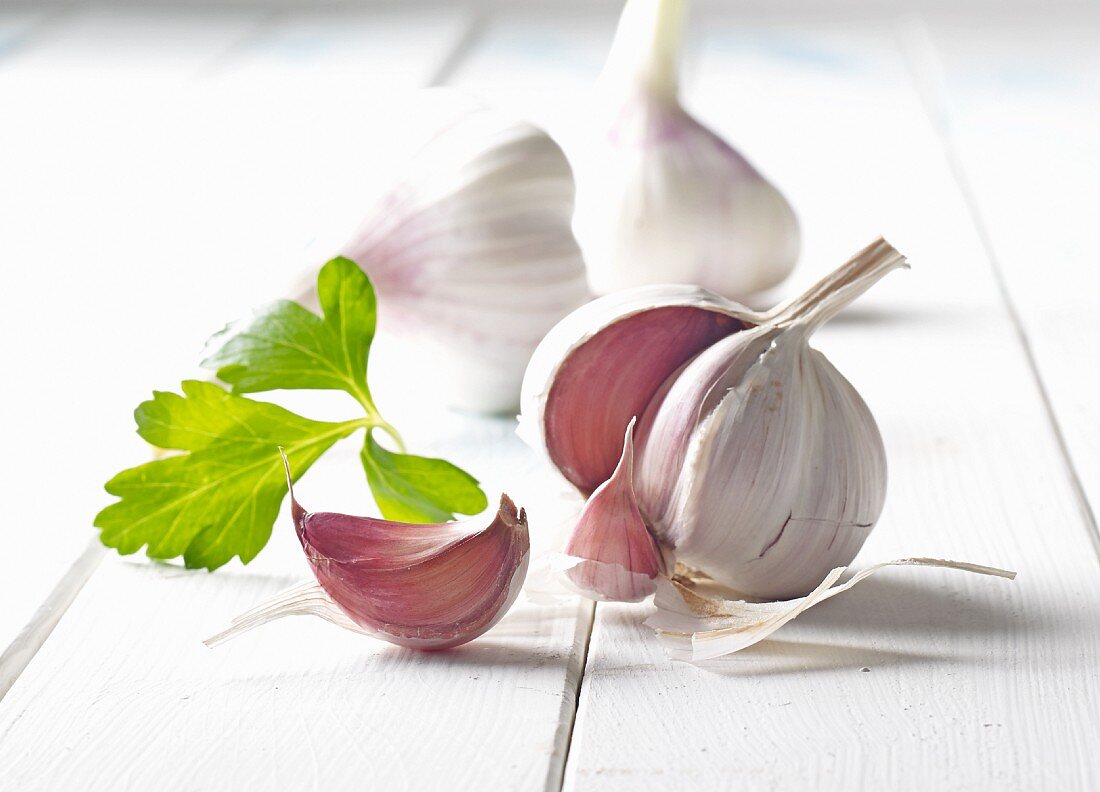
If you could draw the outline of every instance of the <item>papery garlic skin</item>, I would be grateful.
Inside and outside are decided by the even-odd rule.
[[[410,337],[428,350],[428,359],[438,378],[449,385],[443,392],[455,406],[482,412],[512,412],[518,404],[519,387],[529,356],[545,332],[563,316],[589,299],[583,260],[571,229],[575,188],[569,164],[559,147],[542,129],[466,100],[463,110],[446,124],[409,164],[400,183],[388,191],[341,253],[364,267],[380,296],[380,328]]]
[[[640,601],[656,591],[656,578],[667,570],[665,560],[641,513],[633,487],[634,467],[633,431],[635,422],[633,418],[628,426],[620,460],[611,477],[592,493],[581,512],[565,547],[566,558],[572,562],[563,564],[563,571],[572,588],[594,600],[630,602]]]
[[[568,148],[577,178],[577,210],[573,226],[586,258],[590,286],[597,295],[646,284],[693,283],[729,298],[743,299],[779,284],[790,273],[798,257],[800,238],[797,220],[788,202],[742,155],[692,117],[679,103],[677,71],[684,0],[628,0],[606,66],[597,86],[586,134],[575,133],[576,143]]]
[[[880,239],[799,297],[762,314],[701,291],[682,287],[650,287],[601,298],[566,318],[548,334],[533,357],[524,384],[522,426],[524,439],[545,453],[562,476],[586,496],[611,475],[618,442],[610,440],[639,413],[634,483],[640,509],[653,536],[678,559],[750,597],[789,597],[809,592],[833,567],[849,564],[882,512],[886,482],[886,460],[881,436],[867,405],[830,363],[807,343],[813,331],[888,272],[905,264],[902,255]]]
[[[681,471],[671,491],[653,500],[651,529],[661,541],[675,548],[680,562],[705,570],[718,582],[755,597],[785,599],[805,594],[808,582],[821,580],[831,569],[854,558],[883,510],[886,488],[886,453],[876,424],[864,401],[823,355],[807,346],[800,329],[777,333],[762,354],[752,332],[722,340],[704,354],[722,358],[724,385],[715,389],[724,396],[710,412],[703,409],[687,435],[680,426],[675,432],[655,430],[643,458],[656,453],[664,438],[691,437]],[[650,464],[642,472],[642,481],[664,486],[669,478],[668,467]],[[689,389],[697,384],[697,360],[685,368],[677,383]],[[680,405],[668,398],[667,409],[681,414]]]

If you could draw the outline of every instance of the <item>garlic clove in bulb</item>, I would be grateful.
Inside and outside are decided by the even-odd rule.
[[[239,617],[230,628],[207,641],[212,646],[277,617],[299,614],[317,615],[341,626],[399,645],[424,650],[446,649],[473,640],[496,624],[516,600],[528,569],[530,548],[526,515],[504,494],[496,513],[486,522],[486,516],[435,525],[397,523],[380,519],[322,512],[310,513],[298,504],[291,489],[291,507],[295,528],[317,582],[299,586]]]
[[[634,420],[630,421],[626,433],[621,458],[612,476],[591,494],[579,516],[566,546],[567,563],[564,572],[572,587],[591,599],[630,602],[640,601],[656,591],[656,577],[665,571],[665,561],[640,512],[633,488],[633,469],[634,459],[633,440]]]
[[[885,501],[886,475],[885,449],[873,418],[857,392],[820,353],[807,347],[800,325],[778,333],[762,354],[756,345],[733,336],[711,348],[731,372],[743,371],[742,377],[723,375],[731,386],[712,410],[702,413],[695,427],[678,426],[678,435],[691,437],[684,464],[668,497],[654,504],[652,530],[661,540],[675,547],[679,561],[706,570],[715,580],[756,598],[785,599],[804,594],[809,581],[820,580],[830,569],[853,559],[877,520]],[[701,383],[695,365],[689,365],[681,375],[685,388]],[[648,465],[645,477],[663,481],[668,471]],[[680,413],[671,400],[656,407],[658,423],[665,408]]]
[[[539,340],[556,321],[589,299],[583,260],[571,229],[574,200],[573,173],[560,147],[540,128],[444,91],[433,91],[460,105],[407,166],[400,181],[385,194],[341,252],[367,271],[381,299],[380,328],[414,340],[442,381],[450,385],[446,395],[455,406],[482,412],[515,411],[525,365]]]
[[[810,591],[832,567],[849,564],[879,516],[885,493],[885,457],[875,421],[853,387],[807,342],[813,331],[888,272],[905,264],[902,255],[880,239],[800,296],[771,311],[759,314],[703,291],[684,287],[647,287],[601,298],[570,315],[549,333],[533,357],[524,384],[522,434],[584,495],[593,491],[612,474],[620,434],[633,415],[640,415],[634,485],[647,527],[664,549],[674,551],[677,559],[752,597],[792,596]]]
[[[680,40],[686,0],[627,0],[605,68],[598,81],[586,131],[576,130],[568,150],[577,178],[577,206],[574,227],[588,266],[589,283],[597,295],[646,284],[693,283],[729,298],[744,299],[776,285],[789,275],[799,254],[800,238],[797,220],[788,202],[741,154],[686,112],[679,102],[678,71]]]

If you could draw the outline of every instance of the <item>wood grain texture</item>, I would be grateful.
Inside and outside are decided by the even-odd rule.
[[[518,605],[494,630],[470,646],[443,655],[408,652],[307,619],[286,620],[212,651],[199,643],[237,613],[310,573],[284,514],[265,553],[245,570],[235,563],[213,575],[109,555],[0,705],[0,789],[118,788],[235,789],[243,786],[406,789],[559,787],[593,608],[578,601],[552,606]],[[134,294],[147,301],[154,290],[180,289],[160,311],[198,313],[168,330],[149,320],[149,348],[193,342],[257,298],[256,282],[267,283],[273,294],[291,273],[328,252],[301,242],[317,236],[326,211],[357,222],[380,178],[367,172],[378,138],[369,131],[381,92],[408,89],[431,78],[466,23],[462,14],[382,16],[344,11],[307,17],[281,16],[254,30],[196,81],[166,95],[194,117],[170,142],[181,159],[171,175],[196,167],[193,197],[179,196],[166,205],[194,216],[210,259],[176,284],[164,259]],[[504,488],[532,513],[532,544],[542,548],[574,504],[561,497],[506,419],[459,419],[438,409],[439,392],[422,388],[423,372],[393,371],[402,360],[381,347],[371,367],[382,372],[377,399],[417,452],[445,456],[479,475],[492,498]],[[303,503],[357,514],[373,511],[352,441],[318,463],[298,488]],[[281,402],[315,417],[347,417],[349,403],[338,394],[282,394]],[[145,389],[154,373],[170,382],[187,368],[175,357],[129,377]],[[137,249],[115,244],[123,275],[143,265]],[[124,398],[115,385],[86,407],[92,414]],[[185,241],[164,255],[181,266],[199,243]],[[223,195],[197,192],[201,175],[216,172]],[[308,78],[282,80],[304,56]],[[280,202],[270,196],[294,193],[287,184],[301,185],[304,195]],[[130,332],[143,306],[124,312]],[[233,122],[224,128],[217,121],[223,111]]]
[[[926,67],[923,88],[971,205],[1031,353],[1086,502],[1082,503],[1100,549],[1095,517],[1100,499],[1100,429],[1095,394],[1100,388],[1100,329],[1095,321],[1100,283],[1093,239],[1095,214],[1100,204],[1100,158],[1096,144],[1100,136],[1100,19],[1094,15],[1068,19],[1056,15],[1026,24],[1004,20],[992,26],[973,17],[935,18],[930,24],[909,27],[908,43]]]
[[[805,253],[795,280],[803,284],[880,232],[910,256],[914,270],[893,275],[818,335],[815,342],[864,394],[882,428],[892,470],[886,513],[862,553],[864,563],[915,554],[960,558],[1019,569],[1016,584],[930,570],[893,570],[807,614],[768,641],[740,655],[695,667],[667,662],[649,630],[639,625],[646,608],[598,605],[566,781],[566,789],[825,789],[1092,788],[1100,779],[1100,767],[1090,746],[1100,724],[1087,692],[1096,686],[1100,648],[1100,578],[1095,557],[1038,390],[963,199],[913,85],[891,25],[709,24],[688,102],[736,143],[789,194],[804,223]]]
[[[579,602],[550,607],[521,603],[483,639],[444,656],[411,653],[302,618],[276,623],[212,652],[197,642],[244,608],[309,574],[284,516],[258,561],[209,575],[109,555],[0,705],[0,789],[204,788],[557,789],[606,789],[1088,789],[1100,786],[1099,734],[1100,578],[1085,516],[989,257],[992,248],[1023,323],[1081,479],[1089,487],[1096,414],[1057,341],[1084,326],[1094,295],[1043,282],[1027,264],[1039,257],[1068,283],[1092,283],[1079,236],[1055,238],[1056,263],[1038,245],[1044,230],[1021,219],[1002,160],[1040,140],[1068,183],[1045,179],[1039,156],[1023,166],[1031,209],[1058,199],[1057,183],[1090,197],[1089,131],[1070,130],[1081,85],[1061,95],[1068,73],[1094,57],[1074,25],[1035,51],[1026,84],[1053,62],[1058,90],[1010,91],[982,69],[1009,69],[1021,34],[990,33],[976,62],[965,29],[931,24],[932,59],[892,24],[795,22],[697,17],[685,99],[787,193],[802,218],[806,253],[787,290],[806,284],[881,232],[912,258],[913,271],[892,275],[814,341],[864,394],[884,432],[892,476],[887,508],[860,561],[918,554],[947,556],[1018,569],[1016,583],[923,569],[890,570],[820,607],[747,652],[697,667],[669,663],[642,620],[647,608],[600,605],[582,670],[593,609]],[[5,391],[7,452],[0,459],[0,480],[16,484],[8,521],[35,528],[5,541],[18,570],[0,580],[0,645],[17,632],[82,546],[106,476],[142,457],[126,411],[154,386],[171,388],[198,354],[196,342],[251,301],[278,294],[304,264],[323,260],[386,178],[367,156],[374,147],[406,146],[380,123],[397,112],[387,95],[433,79],[469,20],[463,8],[409,11],[396,7],[261,16],[241,7],[221,16],[140,14],[121,23],[106,10],[81,11],[0,62],[0,108],[21,107],[17,124],[0,124],[0,169],[22,186],[18,195],[0,190],[2,258],[28,263],[0,299],[5,361],[28,381]],[[518,109],[565,136],[578,127],[567,111],[598,71],[615,22],[611,6],[490,16],[474,51],[450,81]],[[535,548],[549,547],[572,507],[504,420],[462,418],[437,410],[440,383],[402,387],[400,350],[378,348],[379,403],[417,451],[447,456],[530,509]],[[361,514],[372,510],[350,443],[319,462],[298,488],[304,504]],[[927,93],[935,79],[971,195],[958,188]],[[322,419],[347,416],[342,399],[294,394],[280,400]],[[63,374],[84,389],[76,409],[68,392],[33,387]],[[1087,228],[1084,202],[1057,203],[1056,217]],[[1024,107],[1054,114],[1014,133]],[[60,426],[43,444],[36,419]],[[43,317],[44,302],[66,321]],[[111,53],[92,45],[109,34]],[[1051,155],[1052,138],[1070,143]]]
[[[225,317],[207,314],[204,303],[220,268],[188,247],[200,195],[185,179],[188,166],[176,152],[192,148],[186,103],[188,81],[258,23],[259,13],[134,12],[128,16],[106,9],[51,10],[47,24],[38,23],[0,52],[0,256],[9,285],[0,294],[0,350],[7,370],[0,423],[6,446],[0,458],[0,477],[9,495],[5,555],[18,561],[0,580],[0,646],[8,647],[92,539],[91,518],[104,501],[102,484],[112,473],[146,454],[144,445],[132,432],[131,410],[154,384],[165,385],[194,358],[196,340]]]
[[[246,570],[233,565],[216,573],[189,572],[173,565],[107,556],[32,663],[0,704],[0,789],[117,788],[237,789],[241,786],[406,789],[535,789],[559,787],[593,609],[579,600],[546,607],[521,600],[502,622],[476,642],[444,654],[410,652],[306,618],[284,619],[211,651],[199,643],[238,613],[310,574],[285,513],[267,549]],[[494,496],[507,480],[509,494],[532,511],[533,543],[543,549],[554,525],[572,506],[558,497],[546,471],[514,435],[514,421],[499,419],[457,421],[441,413],[407,434],[411,447],[448,456],[479,474]],[[304,505],[361,513],[368,510],[354,443],[349,441],[318,463],[296,488]]]

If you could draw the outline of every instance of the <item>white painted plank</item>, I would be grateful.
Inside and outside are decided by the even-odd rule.
[[[788,24],[712,24],[689,100],[787,192],[803,220],[806,253],[793,281],[805,284],[881,231],[912,258],[913,271],[893,275],[818,336],[816,344],[861,390],[880,422],[891,466],[891,485],[884,517],[861,555],[861,563],[915,554],[961,558],[1019,569],[1016,584],[939,571],[905,570],[883,575],[809,613],[755,649],[699,667],[668,662],[641,619],[647,609],[599,605],[566,776],[566,789],[856,789],[1094,788],[1100,780],[1093,744],[1100,717],[1092,705],[1100,660],[1100,575],[1043,404],[977,236],[889,27],[851,23],[815,26]]]
[[[202,196],[184,153],[193,148],[186,110],[187,80],[250,30],[260,15],[242,12],[206,14],[92,10],[58,16],[0,61],[0,255],[7,284],[0,296],[0,351],[9,374],[2,398],[5,452],[0,458],[0,476],[9,494],[10,524],[24,527],[5,536],[7,557],[23,559],[0,579],[0,646],[6,648],[89,543],[92,517],[104,502],[102,481],[146,451],[133,433],[130,411],[154,384],[164,385],[193,359],[205,328],[222,321],[227,306],[216,301],[228,288],[218,282],[219,263],[184,248],[195,237],[193,204]],[[207,302],[220,309],[218,318],[203,312]]]
[[[141,459],[146,447],[133,433],[131,410],[155,388],[169,388],[194,372],[205,337],[253,305],[274,298],[306,263],[322,262],[330,252],[315,243],[334,212],[331,196],[348,196],[348,182],[362,184],[379,154],[353,132],[364,124],[376,91],[365,84],[348,113],[329,92],[307,109],[248,75],[257,57],[270,62],[271,41],[286,37],[302,19],[291,14],[259,27],[264,15],[234,11],[103,9],[74,13],[0,63],[0,175],[13,190],[0,190],[0,257],[10,281],[0,298],[3,359],[29,384],[5,390],[3,426],[9,449],[0,460],[0,479],[23,496],[11,506],[16,522],[37,526],[10,539],[9,553],[31,560],[0,582],[0,595],[14,606],[0,610],[0,647],[13,640],[92,536],[91,517],[108,501],[101,486],[114,472]],[[334,73],[372,74],[385,67],[399,37],[393,15],[376,30],[334,12],[305,25],[315,45],[312,72],[321,84]],[[406,89],[426,80],[461,33],[465,21],[456,10],[405,14]],[[344,202],[344,234],[369,202]],[[350,54],[345,29],[362,32],[358,62]],[[53,503],[49,519],[41,519],[41,503]],[[334,120],[343,122],[338,135],[325,129]],[[325,46],[325,31],[334,35],[337,44]],[[66,429],[42,429],[47,420]]]
[[[235,614],[310,574],[285,513],[268,548],[245,570],[233,567],[211,574],[109,556],[0,706],[0,763],[5,769],[2,787],[25,790],[71,788],[239,789],[243,786],[337,789],[557,789],[589,624],[588,605],[538,607],[521,601],[500,624],[479,640],[451,652],[432,654],[404,650],[309,619],[286,619],[211,651],[199,642]],[[493,493],[505,482],[519,502],[531,506],[533,541],[540,542],[557,505],[535,458],[516,438],[510,420],[458,421],[440,414],[409,433],[410,443],[443,453],[485,476]],[[354,443],[345,443],[306,476],[298,489],[302,502],[313,507],[366,511],[366,497]]]
[[[955,157],[960,177],[968,187],[980,223],[1035,359],[1077,476],[1090,503],[1093,528],[1100,498],[1100,411],[1095,394],[1100,390],[1100,327],[1095,318],[1100,305],[1100,276],[1093,237],[1097,210],[1100,205],[1100,74],[1100,16],[1027,17],[995,24],[967,18],[933,20],[929,33],[914,28],[910,42],[928,66],[927,95],[941,116],[946,142]]]
[[[365,783],[382,788],[556,788],[559,784],[591,614],[590,606],[577,602],[550,608],[520,603],[500,625],[474,644],[444,655],[415,654],[306,620],[288,620],[211,652],[197,642],[238,612],[309,572],[285,515],[268,548],[246,569],[234,564],[212,575],[108,557],[0,706],[0,760],[7,782],[22,788],[149,786],[230,789],[246,784],[359,788]],[[289,89],[268,70],[274,41],[293,39],[299,23],[314,39],[327,31],[338,38],[329,67],[315,60],[310,68],[318,82],[395,67],[373,59],[393,57],[393,47],[352,47],[344,36],[346,17],[277,19],[186,95],[187,112],[198,117],[169,142],[195,141],[172,176],[187,186],[172,206],[185,209],[196,240],[178,239],[134,292],[140,299],[170,287],[174,299],[155,307],[173,323],[170,333],[149,317],[150,349],[193,342],[251,302],[271,296],[306,256],[323,257],[308,244],[281,251],[297,234],[307,238],[317,215],[301,215],[296,189],[340,192],[339,181],[367,173],[379,156],[355,131],[371,120],[376,92],[367,84],[359,93],[319,90],[306,111],[288,100],[309,94],[305,78]],[[417,452],[444,455],[477,474],[494,495],[503,488],[532,510],[532,542],[544,548],[567,505],[514,434],[514,421],[464,418],[440,411],[420,372],[380,380],[376,391],[380,404]],[[299,496],[314,507],[358,513],[373,511],[352,443],[319,462],[303,482]],[[424,58],[446,56],[438,25],[407,16],[404,27],[357,27],[367,45],[377,33],[391,42],[403,31],[407,73],[425,80]],[[133,376],[136,401],[154,381],[168,387],[187,367],[175,356]],[[312,417],[346,416],[347,406],[339,397],[280,396]],[[233,124],[223,128],[213,123],[218,109],[232,109]],[[335,206],[329,197],[325,206],[357,216],[367,206]],[[123,266],[140,266],[137,250],[123,249]],[[200,261],[205,282],[194,283],[189,258]],[[142,303],[121,313],[132,324],[146,308]],[[412,46],[419,29],[431,46]],[[328,135],[327,123],[347,127]],[[308,160],[290,167],[282,158]]]

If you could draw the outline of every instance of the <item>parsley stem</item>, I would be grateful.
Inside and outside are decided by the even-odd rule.
[[[407,453],[405,442],[396,428],[382,417],[372,398],[366,383],[358,383],[352,382],[350,391],[352,395],[364,409],[367,414],[363,425],[367,427],[368,431],[374,428],[379,428],[393,439],[399,452]]]

